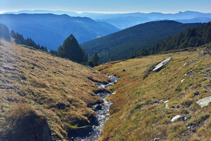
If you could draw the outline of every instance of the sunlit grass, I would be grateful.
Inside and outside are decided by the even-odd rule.
[[[103,130],[103,136],[99,139],[102,140],[108,138],[111,140],[152,140],[155,138],[159,138],[162,140],[209,140],[210,126],[206,125],[211,122],[209,106],[201,108],[195,103],[200,99],[211,95],[210,79],[203,72],[210,72],[210,61],[211,57],[206,55],[204,56],[197,54],[201,49],[200,47],[198,51],[190,52],[180,52],[158,55],[154,55],[137,59],[132,59],[108,64],[104,64],[96,67],[97,70],[101,70],[102,73],[109,73],[121,78],[111,89],[117,93],[111,96],[107,99],[115,101],[110,110],[111,117],[107,122]],[[172,57],[173,58],[164,68],[157,72],[146,73],[150,68],[168,57]],[[177,115],[182,115],[186,117],[187,121],[179,121],[171,124],[171,119]],[[168,100],[168,105],[169,109],[166,109],[164,101]],[[189,124],[194,125],[193,129],[188,128]],[[193,61],[195,63],[188,63]],[[198,60],[196,62],[192,60]]]
[[[86,125],[90,123],[90,117],[95,116],[95,113],[87,107],[103,100],[95,96],[94,89],[96,89],[97,82],[105,83],[109,81],[105,76],[94,70],[88,67],[78,64],[66,59],[62,59],[58,57],[55,57],[40,51],[34,50],[11,43],[5,41],[0,39],[1,44],[0,47],[0,109],[0,117],[9,116],[9,112],[14,111],[10,117],[16,118],[20,115],[27,113],[27,109],[32,109],[46,117],[50,126],[54,139],[64,140],[67,136],[67,132],[73,127]],[[11,69],[6,69],[1,65],[11,67]],[[21,101],[24,104],[16,104]],[[92,80],[88,79],[92,77]]]

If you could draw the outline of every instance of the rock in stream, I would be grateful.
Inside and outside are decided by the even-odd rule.
[[[101,135],[100,131],[101,132],[105,123],[109,118],[109,110],[110,106],[115,102],[113,101],[107,101],[105,100],[107,96],[111,95],[111,93],[107,92],[102,92],[95,94],[99,97],[102,98],[104,102],[103,103],[94,105],[92,108],[95,111],[96,115],[97,118],[95,122],[93,123],[91,132],[90,132],[82,137],[78,137],[73,140],[75,141],[97,141]],[[111,86],[120,79],[114,76],[107,75],[107,77],[111,79],[113,81],[108,84],[104,85],[105,84],[100,84],[95,87],[99,88],[107,88]]]

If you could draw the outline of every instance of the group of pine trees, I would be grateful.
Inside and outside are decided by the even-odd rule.
[[[184,32],[179,33],[172,37],[170,36],[165,40],[160,42],[154,46],[153,47],[141,49],[139,52],[131,56],[132,58],[140,56],[146,56],[152,54],[160,53],[160,52],[172,50],[183,49],[189,47],[198,47],[200,46],[208,43],[211,42],[211,22],[208,23],[196,28],[189,28]]]
[[[49,52],[54,55],[64,58],[66,58],[75,62],[80,63],[86,65],[86,64],[92,67],[96,66],[100,64],[100,61],[98,56],[96,52],[92,57],[92,59],[88,61],[88,55],[86,53],[85,49],[82,49],[75,37],[71,34],[63,43],[63,45],[58,48],[58,52],[53,50],[50,50]]]
[[[36,49],[42,50],[46,52],[48,51],[47,48],[48,47],[40,46],[40,45],[35,43],[31,38],[24,39],[23,37],[24,36],[18,33],[14,33],[16,32],[13,30],[10,32],[10,36],[14,38],[16,43],[19,44],[27,45],[28,46],[32,47]]]
[[[50,50],[49,53],[55,56],[66,58],[75,62],[79,63],[93,67],[99,65],[100,63],[99,57],[98,57],[97,53],[94,54],[91,60],[88,61],[88,56],[86,53],[85,49],[82,49],[75,37],[71,34],[63,43],[63,45],[58,48],[58,51]],[[12,37],[14,38],[16,43],[26,45],[42,51],[48,52],[47,47],[41,46],[40,45],[35,43],[31,38],[24,39],[23,35],[16,33],[13,29],[9,34],[9,30],[7,26],[3,24],[0,24],[0,38],[4,38],[5,40],[10,41],[11,36]]]

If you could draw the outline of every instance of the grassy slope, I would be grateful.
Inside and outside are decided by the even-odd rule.
[[[108,83],[108,79],[97,71],[65,59],[58,58],[42,52],[34,50],[10,43],[0,39],[0,107],[1,105],[0,113],[0,117],[9,117],[15,119],[29,109],[33,110],[47,118],[54,138],[57,139],[63,139],[67,137],[67,127],[70,128],[74,125],[81,126],[89,124],[95,115],[95,113],[87,107],[102,101],[95,95],[93,91],[98,82]],[[12,67],[12,70],[5,69],[2,65]],[[5,122],[5,120],[0,120],[0,128]]]
[[[150,56],[138,59],[133,59],[125,61],[115,62],[112,64],[106,64],[96,67],[97,70],[101,70],[101,72],[115,75],[121,78],[115,85],[111,87],[112,91],[116,91],[116,94],[112,95],[107,99],[116,101],[111,107],[110,112],[111,115],[109,119],[106,123],[103,129],[103,134],[100,140],[105,140],[107,139],[115,141],[131,140],[152,140],[155,138],[159,138],[162,140],[174,140],[178,141],[183,140],[210,140],[211,134],[211,118],[209,117],[211,113],[210,105],[202,108],[199,107],[195,102],[200,99],[211,95],[210,86],[210,78],[206,77],[205,72],[211,74],[210,64],[211,56],[202,56],[198,54],[198,50],[194,52],[181,52]],[[160,71],[151,73],[146,77],[145,71],[162,60],[170,56],[174,59],[164,68]],[[185,121],[179,121],[172,124],[170,120],[177,115],[184,115],[188,119]],[[161,101],[169,100],[168,104],[169,109],[165,108],[165,104]],[[199,60],[197,62],[183,66],[184,64],[192,61],[193,60]],[[199,92],[199,95],[195,95],[196,92]],[[194,70],[194,74],[190,72]],[[182,82],[180,81],[186,79]]]

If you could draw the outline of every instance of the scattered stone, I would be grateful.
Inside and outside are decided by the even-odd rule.
[[[182,79],[181,82],[182,82],[186,79]]]
[[[5,117],[0,117],[0,120],[5,120]]]
[[[161,139],[159,138],[154,138],[154,141],[159,141]]]
[[[177,115],[171,119],[171,122],[181,121],[184,120],[184,117],[180,115]]]
[[[195,133],[196,131],[195,125],[191,125],[187,126],[187,129],[190,130],[190,131]]]
[[[188,64],[186,63],[185,62],[183,66],[186,66]]]
[[[168,109],[169,109],[168,102],[168,100],[164,101],[165,105],[166,103],[165,108]]]
[[[112,94],[116,94],[116,91],[112,93]]]
[[[202,108],[202,107],[207,106],[211,103],[211,96],[207,97],[206,97],[202,99],[197,101],[196,103]]]
[[[6,70],[13,70],[13,68],[5,65],[2,65],[2,67]]]
[[[172,57],[170,57],[166,59],[162,61],[162,62],[155,66],[155,68],[151,71],[158,71],[162,68],[169,62],[171,61]]]

